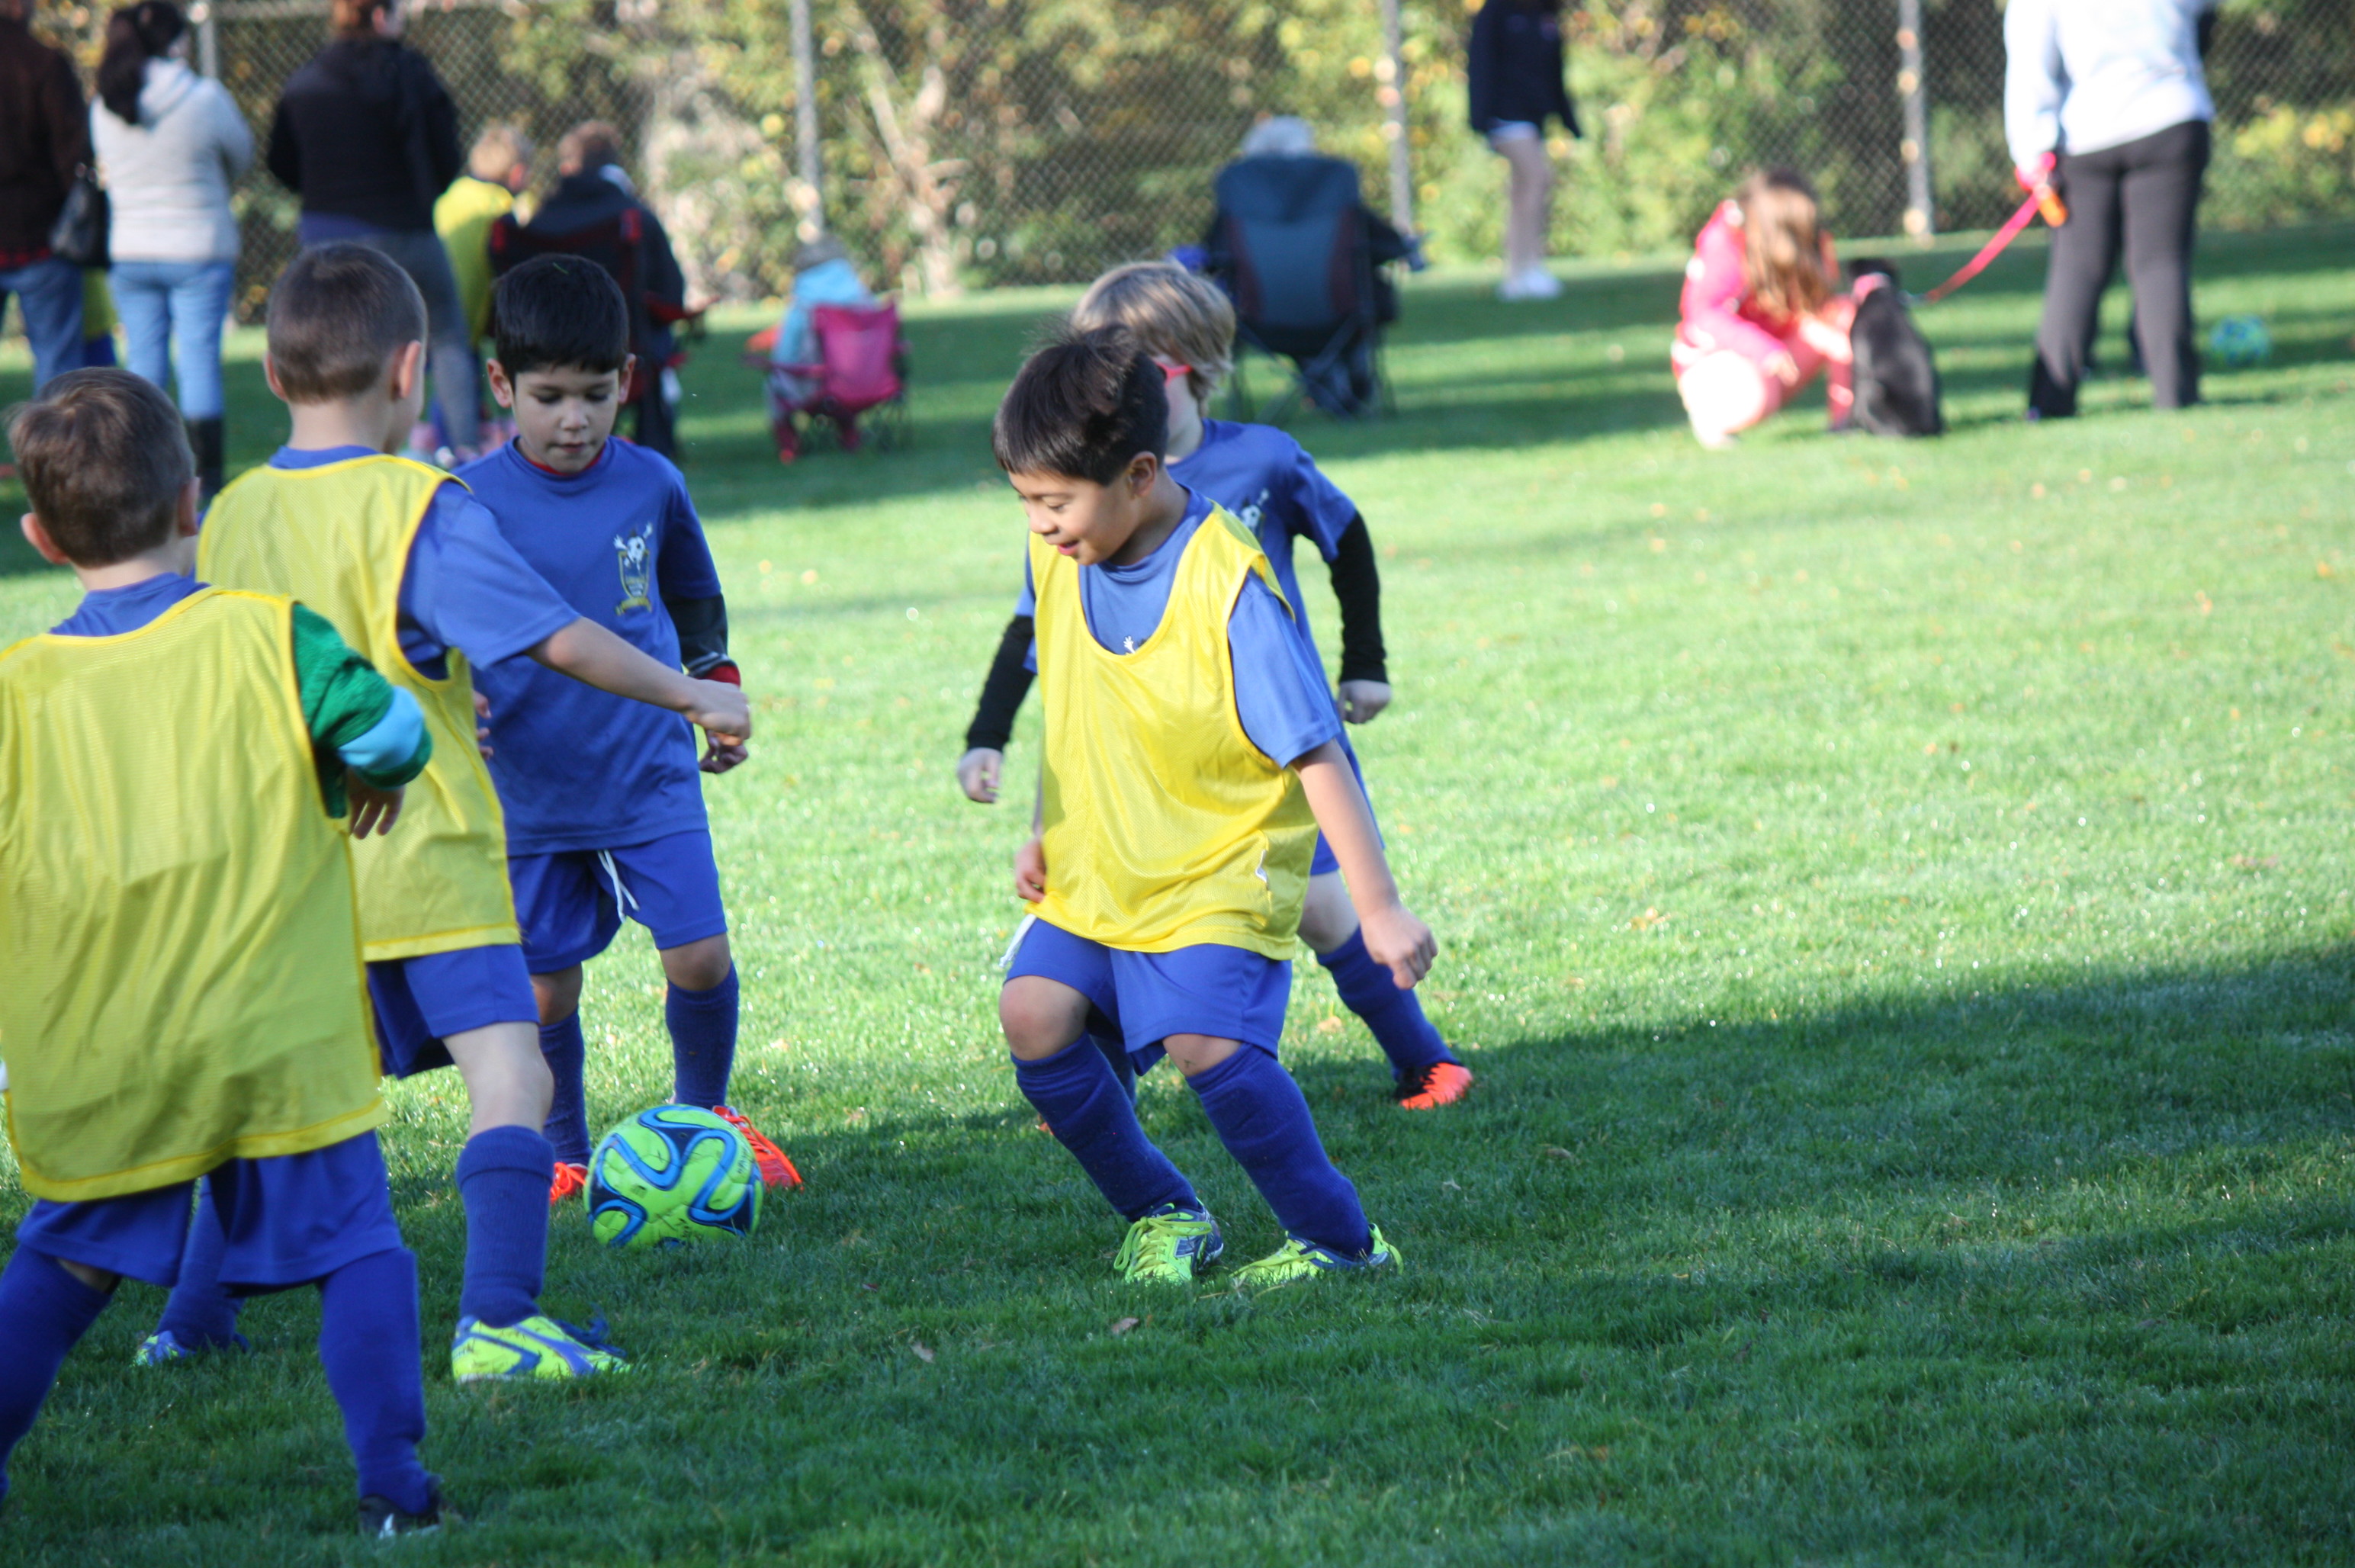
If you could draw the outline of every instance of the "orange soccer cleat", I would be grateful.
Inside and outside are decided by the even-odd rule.
[[[1398,1084],[1397,1096],[1401,1108],[1409,1110],[1428,1110],[1453,1104],[1464,1097],[1475,1079],[1468,1069],[1457,1063],[1442,1061],[1403,1080]]]
[[[550,1206],[565,1202],[581,1194],[588,1183],[589,1172],[585,1165],[559,1161],[555,1166],[549,1194]]]
[[[777,1145],[758,1130],[741,1115],[725,1104],[712,1106],[713,1113],[734,1126],[745,1138],[751,1150],[764,1185],[773,1189],[790,1189],[803,1184],[803,1179],[792,1161]]]

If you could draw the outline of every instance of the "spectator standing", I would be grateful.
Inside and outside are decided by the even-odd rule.
[[[1565,80],[1560,0],[1486,0],[1474,17],[1468,48],[1467,71],[1471,125],[1508,165],[1508,198],[1505,239],[1505,276],[1498,292],[1506,300],[1554,298],[1561,285],[1544,265],[1551,215],[1554,174],[1545,138],[1548,120],[1556,118],[1573,137],[1582,133]]]
[[[361,242],[386,253],[416,283],[427,304],[431,375],[460,459],[474,456],[480,441],[481,402],[472,342],[454,273],[434,225],[434,202],[464,168],[456,106],[429,61],[400,41],[408,19],[405,0],[333,0],[333,41],[288,80],[277,107],[266,155],[270,172],[303,198],[298,235],[305,249],[343,240]]]
[[[2029,389],[2029,418],[2073,417],[2096,334],[2100,299],[2123,254],[2134,302],[2135,328],[2158,408],[2179,408],[2199,402],[2199,363],[2194,343],[2190,286],[2197,206],[2210,152],[2213,108],[2201,64],[2214,19],[2215,0],[2010,0],[2004,20],[2007,62],[2005,120],[2010,152],[2024,189],[2050,181],[2066,202],[2070,218],[2051,237],[2044,302]]]
[[[84,350],[81,302],[84,284],[80,268],[51,254],[48,240],[79,169],[89,160],[88,125],[79,80],[68,56],[36,40],[29,31],[34,0],[0,0],[0,317],[9,294],[16,294],[35,360],[35,391],[55,376],[80,367]]]
[[[434,203],[434,223],[451,261],[472,343],[479,344],[490,335],[491,304],[495,278],[489,247],[492,229],[498,219],[515,211],[517,197],[528,185],[533,147],[529,138],[515,125],[496,123],[480,133],[469,154],[465,176],[451,185]]]
[[[127,368],[161,388],[175,383],[207,500],[220,488],[224,475],[224,401],[220,358],[221,336],[231,296],[240,234],[230,203],[230,187],[253,163],[252,135],[228,91],[185,63],[190,35],[182,13],[170,0],[143,0],[112,14],[97,76],[98,101],[90,112],[91,138],[111,200],[110,288],[125,332]]]
[[[632,318],[632,351],[638,358],[629,402],[636,410],[634,440],[666,457],[677,458],[674,403],[678,396],[675,367],[682,357],[672,327],[695,315],[685,307],[685,279],[662,224],[638,198],[623,165],[619,133],[606,123],[589,121],[572,128],[558,143],[559,185],[523,230],[537,250],[591,254],[624,283]]]

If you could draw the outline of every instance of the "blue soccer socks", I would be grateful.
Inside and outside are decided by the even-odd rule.
[[[733,965],[720,984],[704,991],[687,991],[673,984],[666,989],[666,1018],[674,1046],[676,1098],[678,1103],[709,1109],[726,1102],[739,1029],[740,992],[738,974]]]
[[[591,1149],[585,1100],[585,1042],[578,1008],[561,1022],[539,1027],[540,1050],[553,1079],[553,1093],[544,1131],[558,1161],[586,1167]]]
[[[1343,1003],[1366,1024],[1391,1062],[1394,1077],[1401,1081],[1422,1073],[1436,1062],[1461,1064],[1424,1014],[1415,991],[1399,989],[1390,970],[1371,958],[1364,944],[1362,930],[1357,930],[1338,947],[1317,959],[1331,976]]]
[[[1094,1040],[1084,1036],[1053,1056],[1036,1061],[1014,1061],[1018,1085],[1057,1139],[1073,1155],[1114,1210],[1131,1222],[1166,1204],[1196,1211],[1202,1207],[1187,1179],[1144,1135],[1130,1101]]]
[[[111,1296],[75,1279],[56,1258],[19,1243],[0,1277],[0,1498],[6,1494],[5,1466],[10,1454],[33,1424],[68,1354],[104,1309]]]
[[[236,1327],[242,1302],[221,1290],[218,1281],[227,1240],[214,1201],[211,1180],[203,1181],[181,1260],[179,1276],[156,1327],[156,1335],[169,1335],[178,1352],[249,1348]]]
[[[1286,1232],[1348,1257],[1364,1256],[1371,1246],[1370,1229],[1353,1186],[1333,1167],[1323,1149],[1305,1101],[1295,1083],[1271,1053],[1245,1044],[1224,1061],[1188,1080],[1224,1147],[1245,1170]]]
[[[1093,1043],[1105,1059],[1123,1092],[1133,1104],[1136,1097],[1137,1081],[1134,1062],[1122,1039],[1092,1033],[1085,1037]]]
[[[404,1249],[393,1249],[346,1264],[322,1281],[322,1319],[318,1347],[331,1391],[343,1414],[346,1438],[357,1466],[359,1495],[384,1499],[404,1514],[425,1514],[432,1504],[437,1479],[421,1466],[415,1452],[426,1431],[415,1256]]]
[[[468,1232],[460,1316],[506,1328],[536,1313],[543,1282],[549,1225],[549,1193],[555,1162],[551,1144],[538,1130],[506,1125],[479,1132],[465,1144],[456,1166],[455,1179],[465,1211]]]

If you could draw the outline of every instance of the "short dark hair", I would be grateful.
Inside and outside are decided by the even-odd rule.
[[[993,454],[1008,474],[1055,474],[1109,485],[1140,452],[1162,457],[1167,449],[1168,405],[1163,375],[1129,332],[1116,325],[1082,332],[1068,330],[1032,355],[1021,368],[998,408],[993,425]]]
[[[380,382],[392,357],[410,343],[425,339],[427,310],[416,283],[384,252],[357,242],[339,241],[303,251],[283,271],[272,289],[267,312],[267,346],[282,390],[292,403],[314,404],[359,396]]]
[[[498,280],[493,301],[493,330],[498,360],[509,377],[557,368],[578,368],[596,371],[620,371],[630,353],[630,322],[626,300],[613,275],[594,261],[573,255],[548,254],[530,259]]]
[[[36,400],[11,411],[8,438],[32,509],[68,560],[86,569],[112,565],[161,546],[172,537],[181,496],[195,475],[194,459],[176,408],[156,386],[125,370],[109,368],[71,371],[50,379]]]

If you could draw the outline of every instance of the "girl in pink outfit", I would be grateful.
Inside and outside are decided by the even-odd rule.
[[[1735,433],[1767,418],[1827,367],[1830,421],[1835,430],[1846,424],[1852,403],[1849,329],[1855,302],[1838,287],[1838,270],[1830,237],[1820,229],[1816,195],[1806,178],[1786,169],[1756,174],[1715,213],[1698,237],[1682,293],[1681,318],[1671,353],[1678,389],[1697,439],[1711,449],[1730,444]]]

